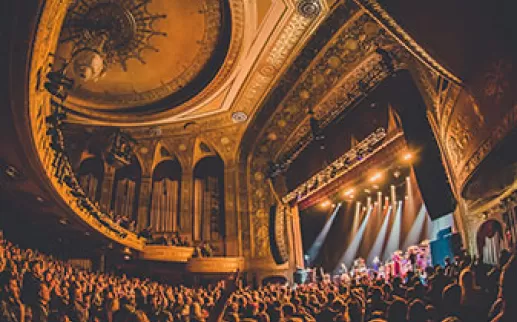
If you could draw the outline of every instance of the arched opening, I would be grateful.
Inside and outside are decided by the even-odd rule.
[[[151,204],[148,216],[148,221],[153,232],[164,233],[174,232],[178,230],[179,225],[179,221],[181,182],[182,171],[181,166],[177,160],[167,160],[159,163],[154,170],[152,178],[153,181],[151,199]]]
[[[221,241],[225,237],[224,226],[224,161],[218,156],[210,156],[202,159],[197,163],[194,169],[194,198],[193,239],[196,241],[209,241],[214,242]]]
[[[362,100],[339,116],[324,129],[323,150],[321,142],[312,141],[292,163],[286,174],[288,190],[292,191],[301,187],[297,201],[300,212],[303,245],[306,253],[314,248],[319,250],[310,256],[311,263],[333,270],[343,264],[348,268],[361,256],[369,266],[376,262],[389,260],[394,252],[400,249],[405,251],[412,247],[436,238],[438,230],[454,226],[453,213],[457,205],[443,164],[438,142],[434,135],[428,115],[428,110],[411,76],[406,70],[388,79]],[[386,136],[379,141],[370,141],[371,133],[377,133],[377,129],[385,129]],[[308,181],[318,173],[318,180]]]
[[[111,202],[111,208],[116,216],[124,217],[131,220],[137,220],[138,210],[138,203],[141,178],[141,166],[137,159],[134,156],[130,164],[118,169],[115,174],[115,181],[112,201]]]
[[[98,157],[92,157],[82,161],[79,167],[78,176],[79,182],[83,190],[91,201],[97,202],[100,201],[101,194],[102,190],[102,184],[104,176],[104,167],[102,159]]]
[[[489,219],[482,224],[478,230],[477,235],[477,241],[478,253],[481,261],[487,264],[498,265],[501,250],[505,248],[504,241],[503,229],[501,223],[493,219]]]

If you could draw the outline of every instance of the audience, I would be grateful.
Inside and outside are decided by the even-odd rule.
[[[338,282],[325,281],[295,285],[273,284],[257,287],[243,286],[237,275],[228,280],[206,287],[172,286],[155,282],[144,278],[131,278],[76,269],[66,263],[32,250],[24,250],[4,240],[0,234],[0,321],[14,322],[43,321],[103,322],[142,321],[156,322],[181,321],[280,321],[284,322],[307,321],[356,321],[399,322],[468,321],[513,322],[517,320],[517,260],[515,254],[502,253],[501,266],[489,267],[463,255],[450,261],[447,273],[439,266],[426,269],[426,279],[414,273],[386,280],[373,276]],[[499,278],[499,286],[493,286],[495,275]]]

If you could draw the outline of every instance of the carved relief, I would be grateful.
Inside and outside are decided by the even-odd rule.
[[[447,142],[450,155],[454,164],[458,165],[462,159],[465,151],[472,137],[470,130],[467,125],[463,116],[458,116],[452,123],[449,130],[449,136]]]
[[[512,63],[508,62],[503,59],[500,59],[492,64],[490,70],[486,72],[485,77],[485,85],[484,92],[485,96],[493,99],[497,103],[499,103],[502,97],[509,86],[508,76],[512,71]]]

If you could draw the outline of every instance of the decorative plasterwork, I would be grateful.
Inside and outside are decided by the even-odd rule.
[[[219,9],[217,2],[207,2],[205,12],[208,18],[206,22],[207,29],[205,33],[205,39],[202,43],[203,47],[198,53],[200,57],[196,57],[192,66],[185,67],[182,74],[167,83],[162,83],[160,87],[148,91],[137,93],[131,93],[125,96],[116,97],[116,95],[110,96],[111,103],[105,107],[99,102],[92,102],[87,96],[75,98],[70,102],[71,112],[71,122],[102,125],[111,125],[115,124],[129,126],[164,123],[170,122],[171,118],[207,105],[231,85],[246,50],[245,44],[250,34],[250,29],[256,28],[245,22],[250,19],[249,5],[243,0],[228,0],[231,19],[225,16],[222,20],[231,22],[231,35],[224,61],[214,77],[194,96],[186,99],[175,99],[171,93],[184,92],[190,83],[196,76],[196,71],[203,69],[204,65],[215,52],[210,44],[218,40],[217,30],[220,29],[215,20],[221,20],[220,15],[216,15]],[[129,105],[134,106],[134,110],[116,108],[116,99],[121,107],[125,107]],[[226,34],[230,34],[230,30],[223,30]]]
[[[358,12],[354,6],[346,7],[349,17],[346,23],[339,26],[339,30],[335,32],[324,48],[318,52],[317,56],[303,71],[297,82],[283,97],[261,131],[252,150],[248,165],[249,212],[251,217],[252,257],[266,257],[269,253],[269,242],[267,234],[269,225],[269,207],[277,202],[271,194],[271,189],[265,175],[269,160],[274,159],[286,144],[296,143],[296,138],[291,134],[307,120],[306,108],[311,106],[320,115],[328,115],[328,123],[338,112],[330,113],[334,110],[346,108],[353,100],[373,87],[388,75],[387,67],[382,67],[380,54],[374,53],[378,47],[393,48],[393,43],[376,23],[363,12]],[[305,128],[300,130],[300,136],[306,135],[308,128],[306,123]],[[343,89],[352,90],[351,93],[343,93]],[[339,99],[332,93],[340,93]],[[329,109],[319,109],[319,105]],[[272,96],[277,95],[273,90]]]
[[[91,213],[77,203],[78,199],[69,188],[58,179],[54,172],[59,170],[63,176],[72,176],[68,160],[57,160],[65,158],[62,153],[58,153],[50,148],[50,140],[47,132],[46,117],[51,114],[50,94],[44,90],[43,83],[53,61],[52,53],[56,46],[60,29],[70,2],[65,0],[49,0],[45,2],[39,21],[37,32],[35,36],[31,58],[28,88],[28,100],[30,123],[33,136],[34,150],[40,161],[39,173],[46,178],[50,189],[54,191],[56,199],[61,201],[61,205],[66,208],[78,218],[102,235],[126,246],[136,249],[143,249],[143,240],[138,239],[136,235],[121,228],[114,231],[111,223],[105,224],[99,219],[95,219]],[[87,200],[83,200],[93,209],[98,212],[98,207]],[[65,162],[68,166],[58,169]]]
[[[517,127],[517,103],[504,117],[496,128],[491,131],[489,136],[482,142],[470,157],[467,158],[464,163],[460,164],[458,174],[457,176],[459,181],[465,185],[469,178],[473,173],[474,171],[490,152],[494,149],[497,144],[513,130]]]
[[[188,262],[186,267],[189,272],[196,273],[214,274],[221,273],[233,273],[237,271],[241,271],[245,268],[245,263],[244,258],[240,257],[205,257],[203,258],[191,258]]]
[[[273,0],[271,8],[259,30],[244,21],[253,20],[250,16],[253,12],[250,5],[245,2],[241,20],[234,15],[240,13],[233,11],[233,2],[244,2],[241,0],[232,0],[232,24],[238,23],[243,29],[243,44],[238,56],[231,58],[234,39],[232,42],[226,62],[232,62],[239,67],[232,70],[223,85],[219,84],[218,90],[212,92],[210,96],[202,97],[203,92],[181,106],[174,109],[174,113],[165,112],[155,117],[139,117],[138,126],[163,124],[164,132],[178,133],[177,129],[181,127],[183,122],[193,121],[203,123],[203,127],[227,126],[232,121],[231,114],[235,111],[241,111],[247,114],[251,119],[261,101],[266,95],[274,83],[305,43],[317,26],[322,22],[329,10],[327,2],[318,0],[320,11],[318,15],[307,17],[300,14],[297,10],[298,0]],[[106,125],[132,126],[134,122],[127,118],[107,121],[84,114],[73,116],[73,122]],[[214,86],[215,80],[207,87]]]

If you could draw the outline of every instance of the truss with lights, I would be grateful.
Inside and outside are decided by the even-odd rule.
[[[324,169],[313,176],[282,198],[283,203],[289,203],[293,201],[301,201],[306,199],[338,179],[367,160],[376,153],[395,140],[399,138],[402,134],[401,132],[395,134],[387,139],[388,134],[384,128],[379,128]]]

